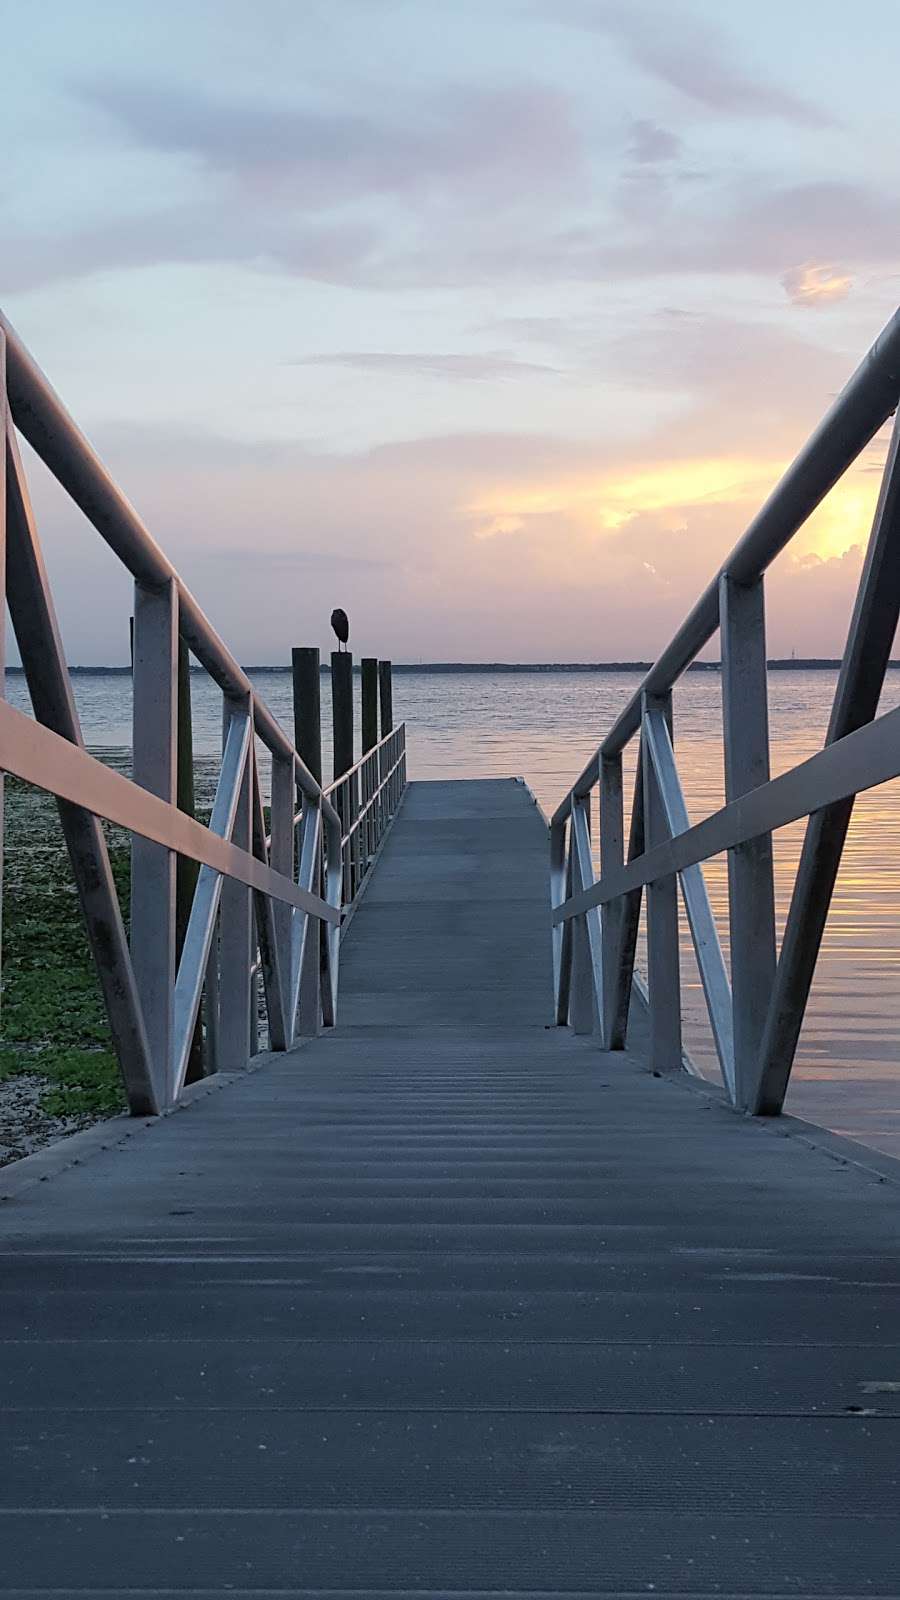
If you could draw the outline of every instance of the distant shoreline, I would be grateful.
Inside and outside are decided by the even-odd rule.
[[[611,661],[590,663],[549,662],[545,663],[469,663],[465,662],[393,663],[392,669],[395,674],[440,675],[445,674],[496,674],[611,673],[646,674],[654,664],[649,661]],[[841,666],[841,658],[772,658],[767,663],[768,671],[838,671]],[[116,676],[131,674],[130,666],[99,665],[95,666],[75,665],[68,668],[72,675]],[[257,675],[290,673],[290,665],[251,665],[242,670]],[[720,672],[719,661],[696,661],[687,668],[689,672]],[[21,676],[24,668],[10,664],[6,669],[8,675]],[[887,670],[900,670],[900,660],[891,660]],[[192,665],[192,672],[203,673],[204,668]],[[323,662],[321,672],[326,675],[331,669]],[[359,661],[354,665],[354,672],[359,673]]]

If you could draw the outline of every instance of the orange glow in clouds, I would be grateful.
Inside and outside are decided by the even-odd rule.
[[[747,525],[766,500],[785,469],[786,462],[726,456],[641,464],[620,470],[540,482],[520,483],[490,490],[464,508],[476,540],[515,535],[527,529],[530,520],[558,517],[589,536],[617,531],[643,515],[667,514],[681,526],[693,508],[732,507],[735,515],[728,518],[728,527]],[[800,531],[790,547],[792,558],[830,560],[867,541],[878,489],[878,474],[857,469],[847,474]],[[724,559],[728,547],[725,543],[719,555]]]
[[[529,517],[557,514],[584,523],[596,532],[615,531],[637,516],[662,511],[682,512],[691,506],[742,503],[756,496],[760,503],[779,474],[780,465],[740,458],[725,457],[693,460],[666,461],[556,482],[519,485],[493,490],[465,509],[475,521],[474,536],[482,539],[523,529]]]

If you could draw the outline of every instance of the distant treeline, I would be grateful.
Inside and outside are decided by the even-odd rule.
[[[393,663],[392,669],[395,674],[437,675],[441,674],[566,673],[646,673],[654,663],[648,661],[612,661],[587,663],[510,663],[506,662],[480,663],[463,662]],[[767,664],[769,671],[836,671],[842,666],[839,658],[792,658],[771,658]],[[75,665],[69,669],[72,674],[112,675],[130,674],[131,666],[88,666]],[[243,668],[246,672],[254,674],[281,674],[290,671],[290,666],[262,665]],[[719,661],[696,661],[686,670],[702,672],[720,672]],[[21,675],[23,668],[11,664],[6,670],[13,675]],[[900,669],[900,660],[891,660],[888,669]],[[326,674],[331,670],[327,663],[322,663],[321,672]],[[203,673],[203,667],[192,665],[192,672]],[[353,665],[355,674],[360,671],[358,662]]]

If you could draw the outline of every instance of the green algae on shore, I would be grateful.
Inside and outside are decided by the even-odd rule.
[[[5,800],[3,918],[3,982],[0,1012],[0,1162],[22,1155],[55,1137],[125,1109],[125,1101],[98,980],[91,955],[54,798],[8,776]],[[106,827],[111,863],[124,916],[128,916],[130,851],[128,837],[120,830]],[[27,1127],[18,1126],[27,1105]]]

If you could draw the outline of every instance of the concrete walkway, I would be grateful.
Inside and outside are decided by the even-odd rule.
[[[612,1057],[547,1025],[550,1010],[544,829],[520,784],[414,784],[344,946],[341,1029],[17,1197],[1,1208],[0,1594],[9,1595],[691,1595],[898,1595],[900,1586],[900,1189],[796,1136],[783,1137],[736,1117],[689,1084],[651,1078],[633,1055]]]

